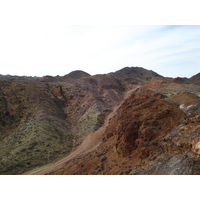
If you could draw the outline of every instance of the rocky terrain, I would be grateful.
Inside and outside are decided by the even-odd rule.
[[[142,175],[159,174],[186,174],[191,175],[200,173],[200,73],[190,78],[169,78],[163,77],[152,71],[137,67],[126,67],[116,72],[91,76],[87,73],[82,71],[75,71],[63,76],[28,77],[6,76],[0,75],[0,174],[99,174]]]

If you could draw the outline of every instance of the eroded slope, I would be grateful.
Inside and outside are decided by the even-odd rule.
[[[158,84],[154,89],[151,85],[148,90],[145,84],[124,101],[111,119],[102,135],[102,143],[96,149],[76,157],[77,158],[69,161],[59,170],[48,172],[51,174],[199,174],[200,164],[199,160],[200,124],[200,99],[195,93],[200,88],[190,84],[186,89],[187,93],[182,86],[177,84],[173,91],[175,93],[168,97],[163,87],[160,92],[164,91],[163,94],[154,91],[158,88]],[[171,83],[171,79],[163,79],[161,85],[168,87]],[[194,88],[198,88],[195,92]]]

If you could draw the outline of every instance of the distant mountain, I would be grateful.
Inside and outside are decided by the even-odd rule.
[[[74,79],[79,79],[85,77],[90,77],[91,75],[85,72],[80,70],[75,70],[77,71],[74,71],[68,74],[68,76],[69,76]]]
[[[46,76],[41,79],[42,82],[62,82],[72,79],[79,79],[84,77],[88,77],[91,75],[85,72],[80,70],[75,70],[77,71],[74,71],[66,75],[62,76]]]
[[[129,82],[133,84],[139,84],[143,82],[151,79],[157,77],[162,77],[162,76],[156,73],[151,70],[149,70],[139,67],[126,67],[122,69],[115,72],[111,73],[110,74],[120,79],[121,80]]]

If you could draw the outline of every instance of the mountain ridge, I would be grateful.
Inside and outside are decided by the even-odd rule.
[[[118,71],[107,74],[91,75],[80,70],[74,71],[62,77],[58,76],[32,77],[22,77],[0,76],[0,174],[22,174],[46,166],[46,174],[127,174],[127,169],[129,165],[129,174],[139,173],[151,173],[146,171],[150,164],[160,159],[167,159],[166,153],[159,153],[166,144],[173,159],[174,152],[184,153],[197,163],[191,173],[198,173],[196,169],[198,158],[198,151],[199,115],[199,100],[200,92],[198,74],[189,79],[165,78],[152,71],[137,67],[126,67]],[[177,144],[175,149],[171,148],[172,141],[164,142],[166,136],[174,127],[178,127],[184,117],[189,120],[188,124],[184,124],[185,129],[192,127],[190,132],[191,138],[183,140],[175,134],[176,141],[182,142],[185,152]],[[62,158],[66,163],[58,164],[56,170],[48,171],[49,165]],[[152,173],[162,171],[162,167],[155,170],[149,169]],[[154,161],[148,161],[154,156]],[[188,135],[186,129],[184,134]],[[135,166],[139,171],[134,170]],[[189,150],[194,153],[189,154]],[[102,157],[102,162],[98,163]]]

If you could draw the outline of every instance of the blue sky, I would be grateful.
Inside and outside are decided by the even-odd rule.
[[[92,74],[106,73],[115,71],[127,66],[137,66],[152,70],[164,76],[173,77],[190,77],[200,71],[200,26],[186,25],[149,25],[154,23],[147,23],[148,25],[141,25],[128,23],[106,23],[107,19],[100,24],[98,20],[91,22],[90,20],[88,26],[87,19],[79,25],[76,20],[69,23],[69,12],[64,9],[69,7],[61,1],[48,3],[48,1],[36,1],[36,3],[27,3],[27,1],[13,1],[11,5],[9,1],[0,6],[0,74],[23,75],[31,76],[56,75],[64,75],[74,70],[82,70]],[[76,13],[81,19],[87,11],[76,7]],[[95,12],[91,12],[95,17]],[[75,13],[70,13],[72,17]],[[128,14],[122,12],[122,15]]]

